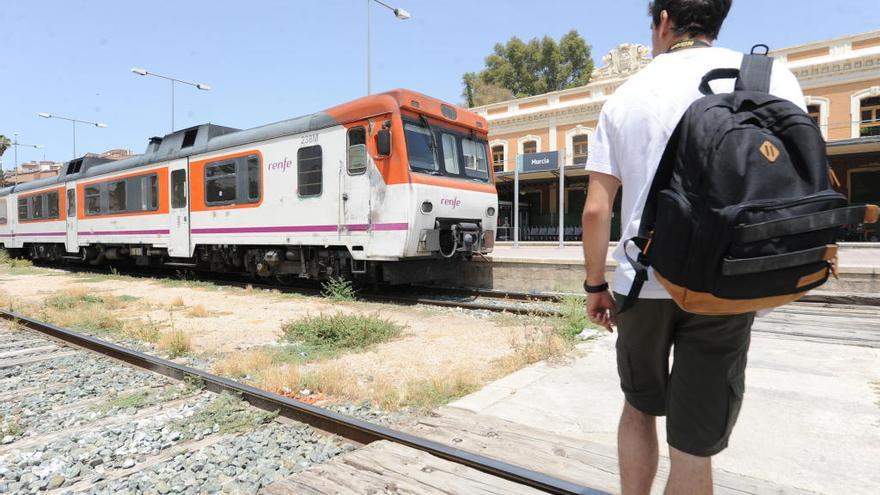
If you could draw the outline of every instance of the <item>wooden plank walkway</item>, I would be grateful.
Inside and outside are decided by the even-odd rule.
[[[756,319],[753,328],[754,332],[781,338],[787,338],[806,341],[880,348],[880,308],[873,306],[809,303],[794,303],[776,309],[767,315]]]
[[[380,441],[339,457],[327,463],[314,466],[298,474],[264,488],[260,493],[267,495],[295,494],[300,495],[349,495],[372,494],[433,495],[465,494],[472,495],[538,495],[542,492],[474,470],[395,443]]]
[[[612,447],[582,439],[576,439],[456,408],[446,407],[431,415],[398,428],[416,435],[537,471],[587,487],[612,493],[619,493],[619,475],[616,450]],[[378,442],[338,458],[328,463],[316,466],[267,487],[262,493],[276,495],[293,493],[310,495],[401,494],[415,495],[440,494],[512,494],[537,492],[396,444]],[[774,494],[805,494],[809,492],[715,469],[713,473],[716,495]],[[669,468],[668,458],[661,457],[653,494],[662,494]]]

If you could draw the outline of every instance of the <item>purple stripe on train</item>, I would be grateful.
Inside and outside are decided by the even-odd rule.
[[[195,228],[191,229],[193,234],[226,234],[249,233],[307,233],[330,232],[338,232],[339,225],[307,225],[305,226],[271,226],[249,227]],[[372,225],[372,230],[377,231],[404,231],[408,229],[408,223],[382,223]],[[366,231],[371,227],[367,224],[350,224],[345,226],[350,231]]]
[[[106,231],[84,231],[78,232],[78,235],[85,236],[102,236],[125,235],[166,235],[170,234],[170,230],[166,229],[153,229],[151,230],[128,230]]]

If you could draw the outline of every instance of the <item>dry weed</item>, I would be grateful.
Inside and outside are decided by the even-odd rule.
[[[236,378],[248,376],[252,376],[256,373],[268,369],[272,364],[272,360],[270,356],[267,352],[259,350],[252,350],[227,354],[224,358],[215,363],[214,370],[218,374]]]
[[[279,394],[284,394],[295,393],[301,390],[301,374],[299,370],[295,365],[285,364],[267,367],[260,372],[257,380],[258,386],[268,391]]]
[[[174,329],[161,334],[157,343],[157,348],[168,353],[171,358],[181,357],[192,350],[191,337],[182,331]]]
[[[191,307],[189,311],[189,316],[197,318],[202,318],[210,316],[209,310],[202,305],[197,305],[192,307]]]
[[[185,306],[185,304],[184,300],[181,296],[177,296],[171,301],[170,306],[175,307],[181,307]]]

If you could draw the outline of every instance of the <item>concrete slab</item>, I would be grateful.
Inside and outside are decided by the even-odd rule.
[[[774,481],[806,490],[831,494],[874,494],[880,492],[880,349],[874,348],[802,341],[754,332],[750,351],[745,402],[729,448],[714,458],[715,467],[736,474]],[[616,426],[623,400],[618,384],[614,350],[616,335],[606,335],[581,346],[583,355],[564,363],[539,363],[492,384],[483,390],[455,402],[452,406],[514,422],[612,446],[616,446]],[[665,422],[661,419],[658,426],[665,444]]]

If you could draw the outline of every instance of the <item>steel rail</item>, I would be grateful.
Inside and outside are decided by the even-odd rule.
[[[608,495],[604,492],[583,486],[528,469],[389,428],[377,425],[272,393],[197,369],[60,327],[13,312],[0,310],[0,317],[16,322],[26,327],[65,342],[177,380],[182,380],[188,377],[203,382],[207,390],[217,393],[228,392],[237,395],[255,407],[293,419],[361,444],[384,440],[404,445],[503,479],[548,493],[560,495]]]

